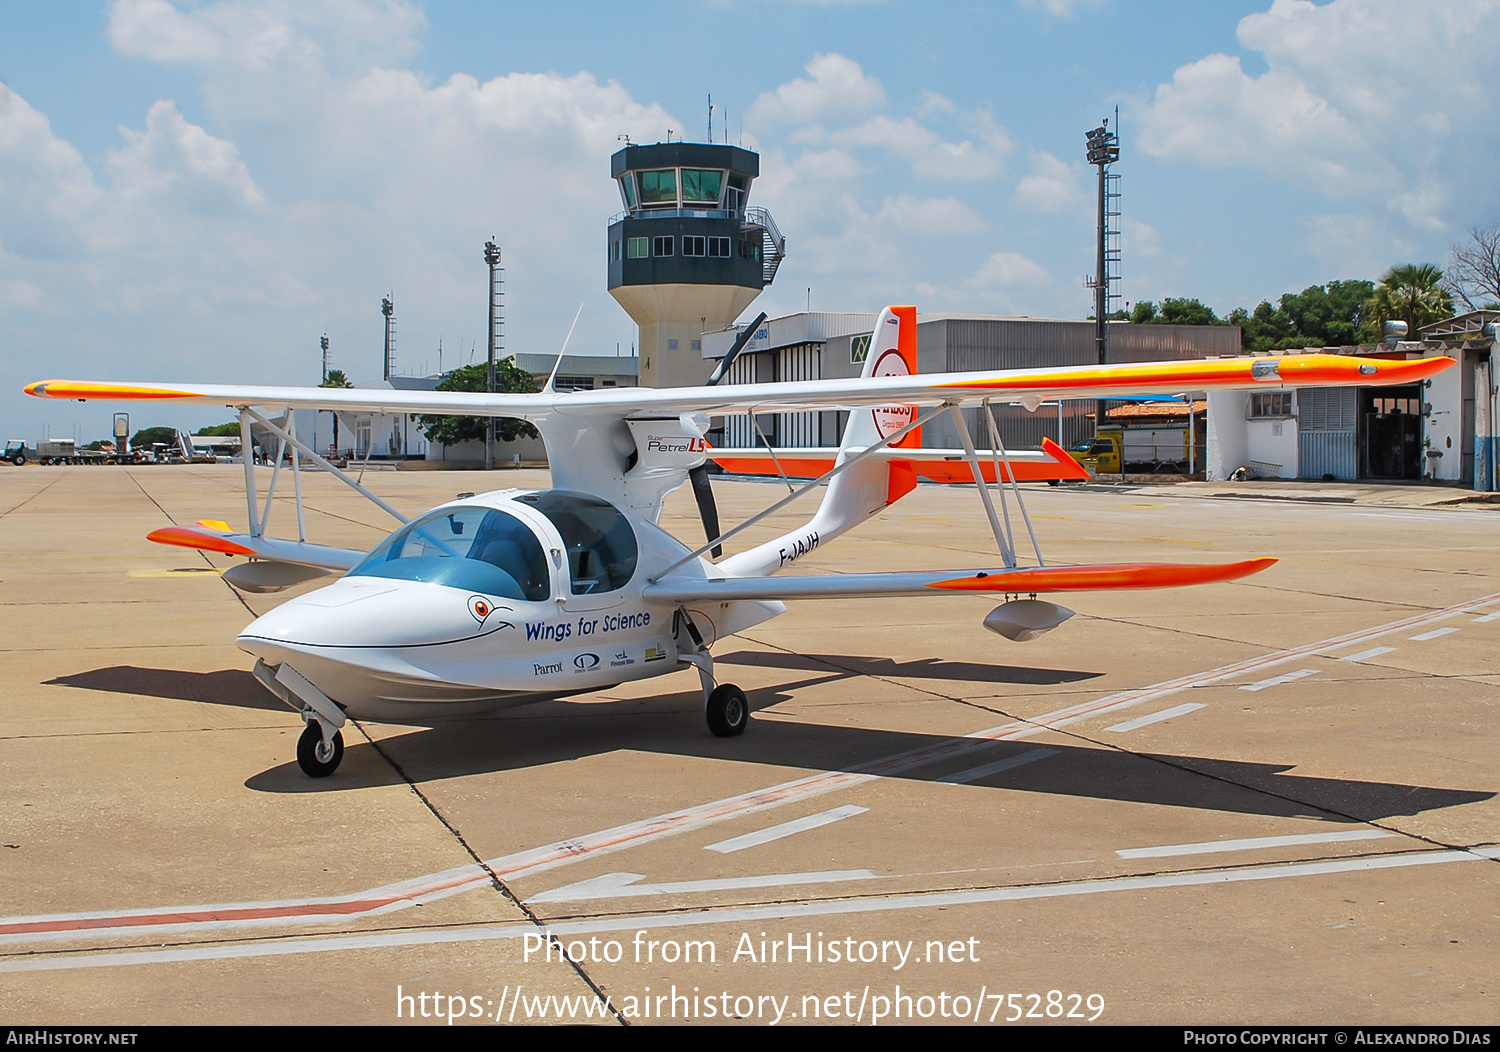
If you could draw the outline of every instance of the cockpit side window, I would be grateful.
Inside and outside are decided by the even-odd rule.
[[[633,576],[638,556],[638,543],[627,519],[612,505],[595,497],[558,491],[522,495],[517,499],[536,508],[551,521],[561,535],[567,554],[573,595],[596,594],[616,590],[625,586]]]
[[[479,507],[463,507],[438,510],[411,523],[374,549],[364,561],[347,575],[413,580],[479,592],[496,597],[536,602],[546,600],[551,595],[550,577],[541,543],[526,524],[504,511]]]

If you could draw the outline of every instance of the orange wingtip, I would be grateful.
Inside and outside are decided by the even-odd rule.
[[[25,393],[37,397],[68,399],[158,400],[199,397],[195,392],[190,391],[139,386],[63,380],[48,380],[29,384],[24,389]]]
[[[236,555],[256,555],[254,550],[224,538],[198,531],[190,527],[170,526],[153,531],[146,536],[148,540],[158,543]]]
[[[227,534],[233,532],[228,524],[220,520],[214,520],[205,519],[199,520],[197,524],[206,528]]]
[[[1263,570],[1276,562],[1276,558],[1260,558],[1230,564],[1163,564],[1141,563],[1039,568],[958,578],[932,583],[928,587],[951,590],[1018,593],[1176,587],[1237,579]]]

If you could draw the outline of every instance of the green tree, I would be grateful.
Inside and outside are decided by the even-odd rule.
[[[327,374],[324,380],[319,386],[325,388],[353,388],[353,384],[342,370],[332,369]],[[339,420],[338,413],[334,411],[333,416],[332,441],[333,449],[337,450],[339,443]]]
[[[155,444],[159,443],[176,448],[177,442],[177,436],[176,429],[164,426],[154,426],[137,431],[130,441],[132,449],[143,449],[148,450]]]
[[[1453,314],[1452,296],[1443,285],[1443,272],[1433,264],[1403,264],[1389,269],[1368,301],[1368,313],[1377,339],[1387,321],[1401,320],[1407,322],[1409,339],[1416,339],[1418,330],[1423,326],[1445,319]]]
[[[489,418],[466,416],[444,416],[425,414],[418,417],[418,423],[429,441],[450,446],[465,440],[485,439]],[[462,367],[449,372],[437,386],[438,391],[483,392],[487,391],[487,362]],[[496,392],[529,393],[537,391],[537,385],[531,374],[519,368],[511,357],[495,362]],[[537,437],[539,432],[530,424],[521,420],[502,418],[497,421],[496,438],[503,441]]]
[[[195,432],[195,436],[220,437],[235,437],[240,435],[240,425],[236,420],[222,424],[204,427]]]

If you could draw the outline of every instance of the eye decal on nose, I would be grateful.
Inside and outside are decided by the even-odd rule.
[[[468,610],[478,623],[482,624],[489,615],[495,608],[489,600],[482,596],[475,595],[468,598]]]

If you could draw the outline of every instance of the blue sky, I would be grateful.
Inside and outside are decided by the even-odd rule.
[[[329,333],[334,363],[359,381],[379,376],[380,296],[396,295],[399,369],[419,373],[484,348],[484,239],[496,234],[506,254],[508,349],[555,352],[580,302],[585,307],[570,349],[601,354],[632,343],[633,325],[605,291],[604,228],[620,202],[606,173],[618,139],[703,138],[711,92],[717,130],[762,154],[752,202],[770,208],[788,237],[788,261],[752,311],[813,309],[871,311],[888,302],[915,302],[923,310],[1085,317],[1092,303],[1081,282],[1092,269],[1093,190],[1082,133],[1118,105],[1121,112],[1125,299],[1197,296],[1222,311],[1331,279],[1369,278],[1402,261],[1443,263],[1469,226],[1496,222],[1500,128],[1490,112],[1500,73],[1472,41],[1496,38],[1500,0],[1457,0],[1439,5],[1367,0],[1123,4],[1122,0],[1036,0],[985,4],[665,2],[651,5],[514,5],[348,0],[0,4],[0,404],[8,436],[104,435],[107,407],[43,405],[18,394],[24,382],[49,377],[309,383],[318,379],[317,337]],[[226,414],[200,413],[135,422],[198,425]]]

